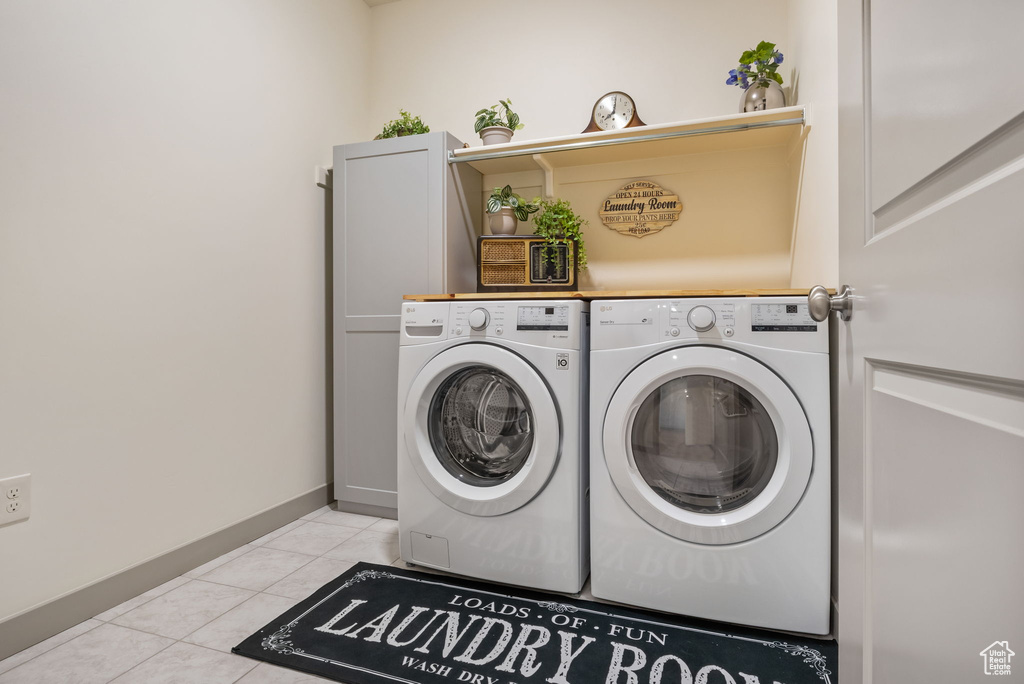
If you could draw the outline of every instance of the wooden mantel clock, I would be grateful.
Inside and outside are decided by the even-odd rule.
[[[582,132],[608,131],[631,127],[647,125],[638,117],[635,104],[631,96],[621,91],[613,91],[601,96],[594,104],[590,123]]]

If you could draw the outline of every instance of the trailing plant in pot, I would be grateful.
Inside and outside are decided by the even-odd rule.
[[[381,133],[377,135],[374,139],[382,139],[412,135],[429,132],[429,127],[423,123],[419,116],[413,117],[409,112],[400,109],[400,118],[389,122],[384,127]]]
[[[739,86],[745,90],[739,106],[739,112],[757,111],[785,106],[785,97],[782,89],[783,77],[776,71],[783,61],[783,54],[777,50],[775,44],[762,40],[755,49],[745,51],[741,54],[738,67],[730,71],[726,84]]]
[[[519,115],[512,111],[510,99],[500,100],[498,104],[480,110],[476,113],[475,132],[480,135],[484,145],[506,142],[510,140],[514,132],[523,128]]]
[[[510,235],[515,234],[518,221],[527,221],[530,215],[540,210],[538,205],[527,201],[513,191],[510,185],[502,187],[495,187],[487,201],[486,205],[491,233],[495,235]]]
[[[534,201],[539,207],[540,211],[534,218],[534,234],[544,238],[551,247],[563,244],[567,246],[569,257],[568,267],[572,270],[574,261],[581,271],[587,269],[587,255],[581,231],[584,226],[588,225],[587,221],[574,212],[569,202],[563,199],[542,200],[538,197]],[[557,249],[545,249],[545,258],[553,262],[557,259]]]

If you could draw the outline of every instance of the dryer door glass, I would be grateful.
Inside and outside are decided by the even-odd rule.
[[[428,421],[430,439],[435,455],[448,472],[468,484],[485,487],[497,485],[515,476],[525,464],[533,445],[533,414],[522,390],[509,376],[491,367],[475,365],[461,369],[440,385],[431,402]]]
[[[741,386],[727,379],[706,375],[690,375],[676,378],[658,387],[646,397],[637,411],[631,431],[632,456],[641,476],[657,495],[677,507],[699,513],[721,513],[740,508],[754,499],[763,491],[774,473],[778,457],[778,439],[771,418],[757,399]]]

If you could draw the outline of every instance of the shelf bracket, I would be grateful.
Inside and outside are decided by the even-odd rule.
[[[544,199],[552,199],[554,196],[554,189],[553,174],[554,170],[552,166],[543,155],[537,154],[531,157],[543,171],[544,177],[542,192]]]

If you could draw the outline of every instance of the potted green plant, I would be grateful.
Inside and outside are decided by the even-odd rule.
[[[385,125],[381,133],[377,135],[374,139],[382,139],[412,135],[429,132],[429,126],[425,125],[419,116],[414,117],[407,111],[400,109],[400,118],[389,122]]]
[[[539,206],[539,212],[534,218],[534,234],[546,239],[549,248],[545,250],[545,258],[552,262],[558,260],[558,250],[552,248],[562,244],[566,245],[568,256],[568,269],[573,269],[575,263],[580,271],[587,269],[587,255],[581,231],[584,226],[588,225],[587,221],[575,213],[567,200],[555,198],[550,200],[543,200],[538,198],[533,201]]]
[[[514,131],[522,129],[524,125],[520,121],[520,117],[511,110],[511,99],[500,100],[498,104],[479,110],[476,114],[475,131],[480,135],[484,145],[507,142],[511,139]]]
[[[745,51],[741,54],[738,67],[730,71],[726,84],[739,86],[744,89],[739,108],[740,113],[785,107],[785,96],[781,86],[784,78],[776,71],[783,61],[783,54],[777,50],[775,44],[762,40],[755,49]]]
[[[528,202],[513,191],[510,185],[502,187],[495,187],[487,201],[486,208],[488,216],[490,230],[493,235],[510,235],[515,234],[518,221],[527,221],[530,215],[540,210],[536,204]]]

